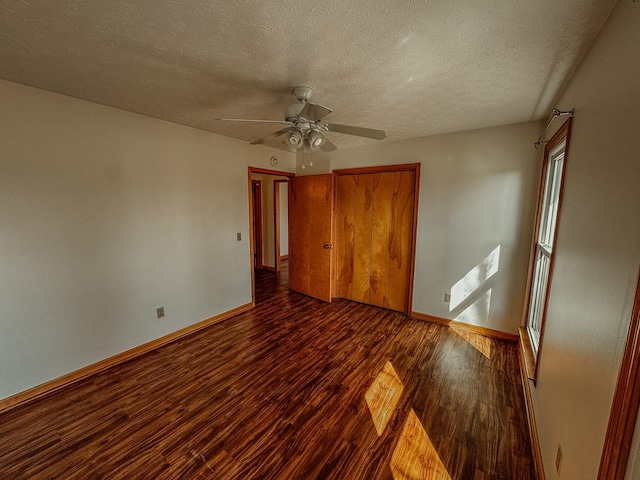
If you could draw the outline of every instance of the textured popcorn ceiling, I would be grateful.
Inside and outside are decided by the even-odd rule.
[[[249,141],[281,128],[277,125],[231,124],[213,120],[222,116],[281,120],[285,106],[296,101],[289,91],[296,85],[310,85],[316,90],[312,100],[335,109],[326,121],[385,129],[391,140],[546,118],[558,93],[576,67],[615,4],[615,0],[357,0],[300,1],[236,0],[75,0],[0,0],[0,77],[9,80]],[[339,147],[376,141],[330,133],[330,138]]]

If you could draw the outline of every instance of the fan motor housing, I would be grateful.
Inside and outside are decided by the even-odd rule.
[[[295,96],[299,102],[309,101],[313,93],[313,88],[306,86],[298,86],[293,89],[291,93]]]
[[[300,113],[304,107],[304,103],[296,103],[288,106],[285,111],[285,121],[295,122],[298,118]]]

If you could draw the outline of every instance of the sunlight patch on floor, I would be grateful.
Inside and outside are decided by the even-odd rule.
[[[411,409],[402,431],[391,460],[390,466],[394,480],[452,480],[415,412]]]
[[[491,357],[491,339],[485,336],[468,331],[457,326],[452,324],[450,327],[454,332],[462,338],[484,356],[488,359],[492,358]]]
[[[382,435],[390,419],[401,396],[404,387],[400,379],[394,369],[391,363],[387,361],[383,369],[377,376],[365,395],[365,399],[378,435]]]

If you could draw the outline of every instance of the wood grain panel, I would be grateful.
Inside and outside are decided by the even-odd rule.
[[[393,172],[393,194],[391,202],[389,253],[390,258],[389,267],[389,308],[400,311],[407,311],[409,289],[410,291],[410,270],[411,266],[414,205],[415,175],[414,171]]]
[[[389,300],[390,234],[391,207],[393,195],[393,172],[373,174],[373,220],[371,230],[371,264],[370,287],[370,304],[383,307],[390,308]]]
[[[370,284],[372,245],[373,197],[373,175],[357,175],[353,177],[355,182],[354,221],[355,232],[354,239],[353,296],[348,298],[365,303],[370,303]]]
[[[433,445],[430,440],[415,412],[411,410],[405,423],[391,461],[391,468],[394,480],[452,480]]]
[[[336,237],[335,241],[336,269],[336,280],[335,295],[342,298],[353,299],[354,240],[355,230],[354,224],[355,196],[355,176],[338,176],[336,182]]]
[[[391,172],[404,171],[408,170],[415,171],[419,169],[420,163],[410,163],[408,164],[398,164],[378,166],[338,169],[333,170],[334,173],[338,175],[353,175],[373,173]]]
[[[387,361],[382,371],[378,374],[365,395],[365,399],[378,435],[382,436],[387,426],[389,421],[395,412],[396,406],[401,397],[404,386],[398,376],[390,362]]]
[[[345,276],[339,280],[338,296],[374,305],[409,313],[413,288],[413,280],[417,199],[419,165],[415,164],[340,170],[337,178],[344,193],[337,195],[338,229],[353,229],[352,252],[346,246],[340,255],[353,254],[352,258],[341,257],[338,263]],[[351,230],[337,233],[343,245]],[[346,190],[347,179],[352,179],[356,191]],[[351,196],[353,192],[355,197],[352,218]],[[344,285],[351,285],[350,292]]]
[[[326,244],[332,244],[333,234],[333,176],[329,174],[297,177],[292,177],[289,211],[290,217],[290,240],[289,251],[290,273],[290,289],[330,303],[332,296],[332,249],[322,248]]]
[[[491,359],[485,357],[447,327],[411,319],[397,312],[339,299],[330,304],[287,290],[286,261],[280,274],[260,270],[256,277],[257,298],[261,299],[254,309],[83,380],[48,397],[0,414],[0,479],[214,479],[237,480],[278,479],[350,479],[389,480],[394,472],[406,472],[409,478],[427,478],[420,467],[435,454],[452,479],[534,479],[515,344],[491,339]],[[381,436],[376,430],[364,396],[388,361],[404,388]]]

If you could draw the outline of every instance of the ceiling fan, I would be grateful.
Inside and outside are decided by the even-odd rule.
[[[382,130],[324,122],[321,120],[334,110],[324,106],[310,101],[313,91],[311,87],[305,86],[299,86],[292,89],[292,94],[297,97],[298,102],[288,106],[285,111],[284,121],[272,120],[261,120],[230,118],[223,118],[218,120],[227,121],[284,124],[288,126],[250,143],[253,144],[264,144],[284,135],[287,146],[293,150],[307,147],[312,151],[320,149],[324,151],[331,151],[337,148],[323,133],[328,131],[380,140],[386,138],[386,133]]]

